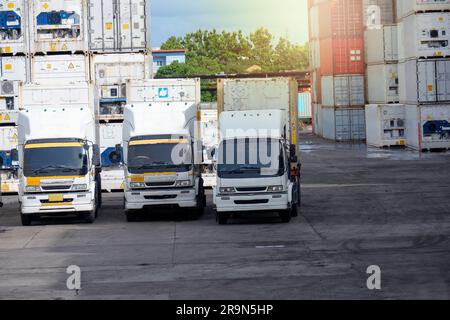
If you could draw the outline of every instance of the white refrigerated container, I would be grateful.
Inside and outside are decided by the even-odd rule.
[[[425,59],[421,60],[409,60],[398,65],[399,75],[399,95],[400,103],[409,104],[417,104],[450,103],[450,59]]]
[[[44,0],[30,0],[30,53],[68,52],[88,52],[87,6],[86,0]]]
[[[417,12],[437,11],[441,11],[450,10],[450,0],[396,0],[397,12],[397,17],[399,21],[404,18]]]
[[[150,28],[150,1],[146,0],[117,0],[105,1],[89,0],[88,18],[89,22],[89,47],[92,52],[145,52],[151,49]]]
[[[398,61],[398,31],[396,25],[388,25],[378,29],[371,29],[365,31],[365,52],[366,56],[365,58],[368,65],[372,64],[389,63]]]
[[[70,55],[56,55],[32,56],[31,63],[32,68],[31,77],[32,82],[50,83],[54,82],[58,83],[77,82],[86,82],[90,81],[89,56],[82,54],[74,54]]]
[[[368,104],[379,104],[394,103],[399,101],[399,91],[398,68],[398,64],[382,64],[378,65],[372,65],[368,66],[366,72],[367,76],[368,98]]]
[[[102,171],[101,175],[102,183],[102,189],[109,192],[123,190],[124,176],[124,171],[122,166],[123,162],[122,155],[117,153],[116,146],[122,144],[122,135],[123,127],[122,123],[100,123],[99,126],[100,149],[102,164]]]
[[[24,0],[0,0],[0,54],[24,54],[28,52],[28,38],[29,34],[28,21],[28,3]]]
[[[365,106],[365,89],[364,75],[343,75],[341,76],[323,76],[321,79],[322,105],[329,107],[342,107]]]
[[[445,57],[450,55],[450,12],[430,12],[428,13],[419,13],[411,15],[404,19],[398,24],[399,56],[400,61],[419,58]]]
[[[450,149],[450,105],[405,105],[406,115],[406,124],[407,128],[406,132],[407,142],[407,146],[414,149],[419,150]]]
[[[405,106],[398,104],[371,104],[366,106],[365,112],[366,122],[366,135],[367,144],[372,146],[379,147],[404,146],[406,145],[406,121]]]
[[[394,5],[394,0],[363,0],[364,26],[369,29],[376,29],[382,26],[387,24],[391,24],[395,22]]]
[[[24,82],[28,81],[30,73],[29,60],[24,56],[0,56],[0,81],[20,81]]]

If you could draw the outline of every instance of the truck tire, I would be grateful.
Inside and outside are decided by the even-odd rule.
[[[222,212],[218,212],[217,215],[217,221],[219,225],[226,225],[228,222],[230,215],[227,213]]]
[[[94,222],[96,219],[96,210],[89,212],[84,215],[84,219],[86,223],[90,224],[94,223]]]
[[[292,213],[292,209],[288,209],[288,210],[283,211],[279,213],[279,215],[283,223],[289,223],[291,221]]]
[[[21,222],[23,226],[30,226],[32,222],[33,218],[33,215],[27,214],[21,214],[23,213],[20,214],[21,218]]]

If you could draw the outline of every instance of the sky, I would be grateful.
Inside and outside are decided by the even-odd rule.
[[[199,29],[213,29],[229,31],[241,30],[247,35],[260,27],[266,27],[276,38],[285,37],[295,43],[302,44],[308,41],[308,27],[307,0],[151,0],[152,47],[158,47],[171,36],[181,36]]]

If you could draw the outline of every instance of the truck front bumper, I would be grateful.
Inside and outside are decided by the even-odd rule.
[[[228,195],[215,195],[215,203],[217,212],[248,212],[271,211],[280,211],[289,209],[288,193],[262,193],[260,194],[250,194]]]
[[[125,210],[140,210],[146,207],[156,206],[174,206],[182,208],[192,208],[197,206],[196,188],[181,189],[147,190],[125,191]]]
[[[49,202],[49,194],[24,194],[21,200],[21,210],[22,214],[40,214],[63,213],[92,212],[95,208],[95,203],[93,194],[90,192],[81,192],[77,193],[69,193],[63,194],[64,200],[61,202]]]

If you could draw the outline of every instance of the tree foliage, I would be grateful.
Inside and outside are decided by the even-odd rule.
[[[274,37],[266,28],[260,28],[246,38],[241,31],[229,32],[213,30],[199,30],[181,37],[170,37],[160,48],[164,50],[184,49],[188,50],[185,64],[176,63],[160,68],[157,77],[168,77],[202,75],[207,75],[221,73],[243,73],[250,67],[256,65],[260,67],[262,71],[271,72],[299,70],[305,70],[309,64],[308,46],[295,45],[282,37],[274,47]]]

